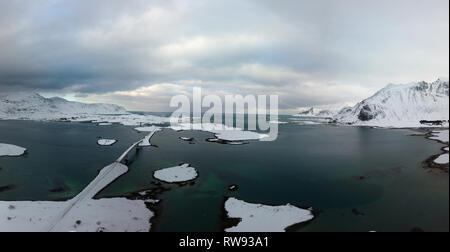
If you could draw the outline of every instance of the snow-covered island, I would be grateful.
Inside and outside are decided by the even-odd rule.
[[[284,232],[288,228],[294,225],[311,221],[314,217],[311,209],[306,210],[291,205],[279,206],[268,206],[260,204],[254,204],[233,198],[228,198],[225,203],[225,208],[228,218],[236,219],[240,219],[239,223],[236,227],[227,228],[225,232]]]
[[[159,180],[168,183],[181,183],[190,181],[194,180],[198,177],[198,173],[196,169],[192,167],[191,168],[189,164],[182,164],[182,165],[174,167],[159,170],[154,172],[154,177]]]
[[[27,150],[27,149],[24,148],[19,146],[8,144],[0,143],[0,157],[4,156],[13,157],[21,156],[25,154]]]
[[[118,140],[110,139],[99,139],[97,142],[98,145],[103,146],[110,146],[114,145],[117,141]]]
[[[203,124],[199,123],[195,124],[185,123],[179,123],[181,124],[169,127],[176,131],[186,131],[195,130],[207,132],[214,134],[216,139],[221,140],[228,142],[237,142],[249,140],[260,140],[269,136],[268,135],[257,133],[258,132],[246,131],[239,128],[230,127],[222,124],[203,123]]]
[[[343,108],[333,119],[339,123],[360,126],[368,126],[392,128],[399,128],[436,127],[443,126],[448,128],[449,116],[449,82],[440,79],[432,83],[422,82],[400,85],[391,84],[381,90],[371,97],[359,103],[351,108]]]

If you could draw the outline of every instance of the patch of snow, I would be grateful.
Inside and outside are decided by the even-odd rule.
[[[154,172],[154,177],[159,180],[164,182],[171,183],[177,183],[189,181],[196,179],[198,177],[198,173],[196,169],[192,167],[189,167],[189,164],[184,164],[179,166],[168,168],[160,170]]]
[[[157,199],[149,199],[144,201],[145,203],[156,204],[157,204],[161,201]]]
[[[237,185],[230,185],[228,189],[231,191],[237,191],[239,188],[239,186]]]
[[[114,124],[111,123],[99,123],[98,126],[110,126]]]
[[[266,135],[250,131],[245,131],[241,129],[231,127],[221,124],[204,123],[202,124],[200,123],[196,124],[182,123],[175,126],[170,126],[170,128],[176,131],[183,131],[196,130],[208,132],[215,134],[215,137],[221,140],[230,141],[260,140],[269,136]]]
[[[103,146],[110,146],[114,145],[117,141],[118,140],[108,139],[99,139],[97,142],[98,145]]]
[[[442,165],[448,164],[449,162],[449,154],[447,153],[445,154],[440,155],[437,159],[434,160],[434,163]]]
[[[449,147],[445,147],[444,150],[448,152],[449,151]]]
[[[242,201],[235,198],[229,198],[225,203],[225,209],[227,212],[229,218],[238,218],[242,220],[237,226],[224,230],[227,232],[284,232],[285,229],[293,225],[309,221],[313,219],[314,217],[311,211],[295,207],[290,205],[280,206],[268,206],[260,204],[253,204]]]
[[[280,121],[270,121],[271,124],[288,124],[288,122]]]
[[[447,143],[449,142],[449,130],[443,130],[439,131],[433,131],[432,133],[433,137],[432,135],[429,139],[435,140]]]
[[[7,144],[0,143],[0,157],[4,156],[15,157],[23,155],[26,151],[26,149],[15,145]]]
[[[395,85],[391,84],[381,90],[371,97],[359,103],[351,109],[344,109],[337,115],[334,118],[337,122],[347,124],[362,126],[371,126],[396,128],[419,127],[428,127],[435,126],[433,122],[440,123],[442,127],[448,126],[449,114],[449,81],[438,80],[432,83],[422,82],[403,85]]]
[[[146,190],[148,191],[143,191],[138,193],[139,195],[143,197],[144,196],[145,196],[150,193],[151,193],[151,190]]]

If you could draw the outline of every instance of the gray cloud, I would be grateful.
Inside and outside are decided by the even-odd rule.
[[[388,1],[329,0],[309,1],[287,0],[282,1],[260,0],[200,0],[196,1],[174,0],[98,0],[94,1],[80,0],[18,0],[12,1],[0,0],[0,90],[22,89],[65,94],[82,101],[104,101],[120,103],[131,109],[163,109],[168,103],[168,97],[191,88],[187,83],[200,83],[208,92],[277,93],[284,109],[291,109],[304,106],[358,101],[389,82],[405,82],[434,79],[442,75],[448,76],[449,8],[448,0],[410,0]],[[169,84],[176,88],[157,94],[145,94],[146,99],[131,102],[129,98],[115,101],[119,96],[116,92],[128,92],[153,86],[159,90]],[[126,97],[128,93],[121,93],[119,97]]]

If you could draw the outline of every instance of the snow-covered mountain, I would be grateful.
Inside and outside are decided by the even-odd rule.
[[[448,126],[449,114],[449,82],[440,79],[432,83],[422,82],[400,85],[391,84],[381,90],[371,97],[359,103],[352,108],[345,108],[334,117],[337,122],[355,125],[359,125],[385,127],[417,127],[428,126],[441,123]]]
[[[334,113],[330,110],[326,109],[320,109],[312,107],[312,108],[306,110],[298,113],[296,116],[301,117],[314,117],[329,118],[333,117],[336,113]]]
[[[68,101],[59,97],[51,98],[45,98],[36,93],[31,93],[20,92],[16,93],[0,93],[0,119],[20,119],[43,120],[51,120],[63,118],[79,117],[80,116],[106,114],[123,114],[127,113],[124,108],[116,105],[106,104],[90,104]]]
[[[307,108],[303,108],[296,114],[293,116],[300,117],[307,117],[328,118],[332,118],[338,114],[344,106],[345,108],[347,104],[339,104],[335,105],[322,106]]]
[[[310,108],[300,112],[294,116],[299,116],[299,117],[303,116],[306,117],[310,117],[315,116],[315,109],[312,107]]]

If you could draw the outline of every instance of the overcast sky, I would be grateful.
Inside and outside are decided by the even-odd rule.
[[[443,0],[259,0],[25,0],[0,0],[0,91],[20,90],[37,91],[47,95],[62,95],[73,100],[88,102],[107,102],[122,105],[130,110],[153,111],[166,111],[172,95],[191,93],[194,86],[203,87],[206,94],[279,94],[281,109],[293,111],[300,107],[355,102],[365,98],[389,83],[406,83],[423,80],[430,81],[449,75],[449,0]]]

